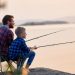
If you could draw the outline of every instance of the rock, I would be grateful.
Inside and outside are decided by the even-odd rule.
[[[75,74],[73,74],[65,72],[60,71],[47,68],[32,68],[28,70],[30,71],[28,75],[75,75]],[[0,75],[3,75],[3,73],[0,73]],[[5,75],[7,75],[6,73]],[[19,73],[18,75],[20,75]],[[16,74],[15,73],[15,75],[16,75]]]
[[[73,74],[60,71],[54,70],[47,68],[33,68],[31,69],[30,70],[29,75],[75,75]]]

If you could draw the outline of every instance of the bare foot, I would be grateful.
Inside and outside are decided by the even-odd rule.
[[[23,68],[22,69],[22,75],[28,75],[29,71],[29,69]]]

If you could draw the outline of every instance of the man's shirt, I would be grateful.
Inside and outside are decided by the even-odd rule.
[[[12,43],[10,47],[9,46],[9,50],[8,53],[9,51],[8,56],[9,60],[14,60],[20,56],[21,55],[22,56],[26,56],[24,55],[30,52],[29,46],[28,48],[27,46],[24,39],[22,38],[16,38]]]
[[[0,49],[1,53],[3,56],[7,56],[8,50],[9,45],[10,45],[13,40],[14,35],[12,31],[7,27],[9,26],[4,25],[0,27]]]

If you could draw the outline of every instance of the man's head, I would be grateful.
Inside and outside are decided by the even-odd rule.
[[[5,15],[2,20],[3,24],[4,25],[8,25],[10,27],[8,28],[13,28],[14,26],[13,27],[14,23],[13,17],[14,18],[12,15]]]
[[[17,27],[15,31],[15,35],[16,33],[17,37],[26,38],[27,33],[26,35],[26,29],[22,27]]]

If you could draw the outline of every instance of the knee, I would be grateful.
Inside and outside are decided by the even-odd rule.
[[[33,51],[31,51],[30,54],[31,56],[35,56],[35,52]]]

